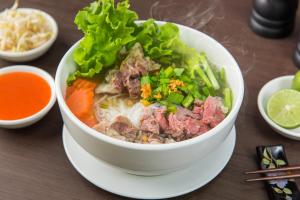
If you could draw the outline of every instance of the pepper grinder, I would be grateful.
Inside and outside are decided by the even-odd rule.
[[[300,38],[298,41],[294,55],[294,62],[297,67],[300,68]]]
[[[298,5],[298,0],[253,0],[253,6],[252,15],[250,20],[250,24],[253,31],[258,34],[264,37],[273,38],[280,38],[288,36],[293,30],[294,26],[295,18]]]

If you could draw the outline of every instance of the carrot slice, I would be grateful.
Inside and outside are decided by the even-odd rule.
[[[96,83],[83,79],[77,79],[73,84],[73,85],[68,87],[67,89],[66,102],[68,106],[75,116],[77,116],[80,120],[86,124],[91,127],[97,124],[97,120],[93,112],[93,106],[94,90],[96,86]]]
[[[98,122],[93,112],[92,112],[90,113],[89,114],[89,115],[83,118],[82,119],[83,122],[90,127],[92,127],[96,125],[97,123],[98,125]]]
[[[88,113],[89,112],[89,108],[91,107],[93,99],[93,93],[89,91],[81,89],[79,90],[74,90],[67,99],[67,104],[74,114],[78,117],[82,117]]]
[[[78,79],[74,81],[72,85],[67,88],[66,97],[70,96],[73,91],[78,89],[82,89],[93,90],[95,89],[97,84],[95,82],[84,79]]]

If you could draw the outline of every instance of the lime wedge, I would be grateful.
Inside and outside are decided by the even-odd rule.
[[[300,126],[300,92],[290,89],[283,89],[273,94],[270,98],[267,104],[267,112],[270,118],[277,124],[282,127],[290,129],[293,128]]]
[[[292,89],[299,91],[300,91],[300,71],[298,71],[295,75],[293,79],[292,85]]]

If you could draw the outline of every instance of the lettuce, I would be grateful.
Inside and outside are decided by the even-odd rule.
[[[133,34],[136,29],[136,24],[133,22],[139,18],[136,13],[128,9],[129,5],[128,0],[120,1],[115,7],[114,0],[98,0],[98,1],[91,3],[89,7],[84,8],[83,10],[79,11],[75,18],[75,23],[79,29],[84,33],[84,38],[80,41],[79,45],[75,50],[73,56],[74,60],[77,65],[77,69],[74,73],[70,75],[67,82],[70,84],[78,77],[92,78],[96,74],[100,73],[103,68],[109,67],[114,65],[117,59],[119,51],[128,43],[135,40]]]
[[[171,66],[178,68],[184,68],[189,75],[193,79],[198,77],[208,88],[213,95],[214,90],[218,89],[216,79],[211,72],[210,67],[205,61],[204,56],[200,54],[197,50],[186,45],[180,38],[179,28],[175,25],[171,23],[166,23],[159,27],[152,18],[139,25],[134,24],[138,17],[136,12],[129,10],[129,4],[128,0],[121,1],[115,6],[115,0],[97,0],[85,8],[78,12],[75,19],[75,23],[79,29],[84,33],[84,38],[80,41],[79,45],[75,50],[73,56],[74,60],[77,65],[76,71],[68,77],[67,83],[70,84],[78,77],[92,78],[106,68],[112,67],[116,64],[119,57],[119,53],[122,48],[130,49],[134,44],[138,42],[142,45],[145,55],[150,57],[153,60],[159,63],[164,67]],[[199,66],[200,62],[203,65]]]
[[[132,42],[129,46],[136,42],[138,42],[142,44],[145,54],[155,61],[165,66],[170,66],[174,64],[178,67],[186,68],[189,66],[199,66],[200,59],[200,55],[196,49],[189,47],[180,39],[179,28],[175,25],[171,23],[166,23],[162,26],[158,26],[153,19],[149,19],[137,28],[136,35],[136,40]]]

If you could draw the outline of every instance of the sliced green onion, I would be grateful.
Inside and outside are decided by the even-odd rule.
[[[152,82],[156,82],[158,79],[159,78],[155,76],[151,76],[150,79]]]
[[[177,111],[177,109],[176,105],[172,104],[168,104],[167,106],[167,110],[168,112],[172,112],[173,113]]]
[[[163,96],[166,96],[168,93],[169,89],[167,85],[163,84],[162,86],[161,84],[161,91]]]
[[[187,94],[188,94],[190,90],[186,87],[182,86],[184,87],[178,87],[179,90]]]
[[[193,103],[194,99],[191,95],[187,95],[189,96],[186,96],[182,102],[182,104],[186,109],[188,107]]]
[[[168,84],[170,80],[171,79],[165,78],[164,79],[160,79],[160,83],[164,84]]]
[[[230,88],[225,88],[223,91],[224,99],[224,103],[225,107],[229,108],[228,109],[228,111],[230,111],[232,107],[232,93]]]
[[[160,100],[159,102],[158,100],[159,104],[166,106],[168,105],[168,102],[164,100]]]
[[[180,79],[184,82],[189,83],[191,82],[191,77],[185,76],[187,75],[182,75]]]
[[[227,83],[226,82],[226,73],[224,67],[222,67],[220,71],[220,78],[223,84]]]
[[[169,76],[170,78],[173,72],[173,68],[171,67],[169,67],[164,70],[165,77],[169,78]]]
[[[188,86],[187,84],[187,88],[190,92],[191,91],[195,90],[194,85],[190,84]]]
[[[104,103],[100,104],[100,107],[103,109],[108,109],[109,107],[109,106],[108,102],[102,102]]]
[[[209,96],[210,94],[210,92],[208,88],[207,87],[203,87],[202,90],[205,96]]]
[[[199,76],[203,81],[206,85],[207,87],[212,88],[213,88],[213,85],[212,84],[206,75],[203,71],[200,66],[195,69],[195,70]]]
[[[200,60],[203,67],[212,85],[215,90],[219,90],[220,88],[220,86],[210,66],[207,59],[205,54],[203,52],[200,56]]]
[[[184,68],[175,68],[174,71],[175,75],[179,77],[180,76],[181,76],[184,71]]]
[[[141,85],[150,84],[151,82],[150,78],[147,74],[145,77],[144,75],[141,79]]]
[[[204,100],[206,97],[204,95],[200,94],[201,93],[197,90],[196,90],[192,92],[192,94],[196,100],[197,99]]]
[[[167,98],[168,102],[180,105],[184,98],[184,97],[183,95],[178,93],[173,92],[169,94]]]

